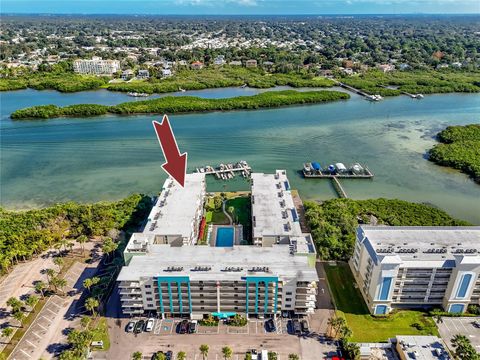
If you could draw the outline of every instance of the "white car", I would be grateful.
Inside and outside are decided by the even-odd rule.
[[[151,332],[153,330],[154,324],[154,320],[155,322],[154,318],[149,318],[147,321],[145,328],[146,333],[147,332]]]

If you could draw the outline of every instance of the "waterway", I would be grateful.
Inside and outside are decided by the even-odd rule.
[[[354,95],[350,100],[333,103],[266,110],[205,113],[201,114],[169,115],[181,150],[189,153],[189,171],[201,166],[245,160],[258,172],[272,172],[276,169],[287,169],[292,187],[298,189],[303,198],[321,200],[336,197],[329,180],[303,179],[298,172],[306,161],[317,161],[324,166],[336,162],[366,164],[375,174],[374,180],[341,180],[349,197],[360,199],[382,197],[429,203],[445,210],[454,216],[480,224],[480,186],[460,172],[438,166],[425,160],[425,151],[435,144],[434,134],[450,124],[480,123],[480,94],[443,94],[426,96],[423,100],[413,100],[403,95],[373,103]],[[98,91],[64,94],[53,91],[22,90],[0,93],[0,117],[1,205],[10,208],[29,208],[70,200],[87,202],[118,199],[134,192],[156,194],[166,177],[160,166],[164,161],[151,122],[160,116],[105,116],[87,119],[65,118],[42,121],[11,121],[8,115],[16,109],[41,104],[66,105],[80,103],[114,104],[135,99],[121,93]],[[176,93],[172,95],[193,95],[212,98],[254,94],[266,90],[230,88]],[[248,190],[248,183],[240,178],[224,182],[212,179],[208,181],[208,190]]]

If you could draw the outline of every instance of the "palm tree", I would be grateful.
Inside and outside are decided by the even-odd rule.
[[[143,356],[141,352],[139,351],[137,351],[133,353],[132,356],[132,360],[141,360]]]
[[[32,312],[35,312],[35,306],[38,302],[39,300],[37,296],[33,295],[29,295],[25,301],[26,305],[28,305],[32,310]]]
[[[177,354],[177,360],[186,360],[186,353],[183,351],[179,351]]]
[[[75,240],[81,245],[82,251],[83,256],[85,253],[84,244],[89,241],[88,237],[85,235],[81,235]]]
[[[346,339],[350,338],[351,337],[353,333],[351,329],[347,326],[345,325],[341,327],[339,333],[340,331],[341,338]]]
[[[292,353],[288,355],[288,360],[299,360],[299,356],[296,354]]]
[[[9,273],[9,269],[11,265],[12,264],[11,259],[6,256],[3,256],[0,260],[0,268],[8,273]]]
[[[59,257],[55,257],[53,260],[53,263],[58,266],[59,272],[61,271],[61,267],[63,266],[64,262],[63,258]]]
[[[23,321],[24,321],[26,316],[22,310],[17,310],[12,314],[13,318],[20,322],[20,327],[24,328],[23,327]]]
[[[453,346],[455,350],[455,354],[458,358],[464,360],[475,359],[474,355],[476,351],[475,350],[471,344],[470,340],[464,335],[456,334],[451,340],[452,346]]]
[[[99,305],[99,301],[96,299],[92,297],[88,298],[87,298],[85,302],[85,308],[91,312],[94,318],[96,317],[96,313],[95,310]]]
[[[102,246],[102,251],[107,254],[107,257],[111,257],[109,256],[118,248],[118,244],[114,242],[113,241],[111,238],[108,237],[104,239],[104,242]]]
[[[52,284],[54,285],[55,289],[59,288],[61,291],[63,296],[65,296],[65,294],[64,287],[67,286],[67,282],[65,279],[57,277],[54,277],[52,280]]]
[[[14,313],[21,310],[23,303],[22,301],[14,297],[10,297],[7,301],[6,304],[12,308],[11,312]]]
[[[44,292],[47,287],[47,283],[46,285],[43,281],[37,281],[35,284],[35,290],[40,293],[41,293],[43,299],[45,297]]]
[[[227,346],[226,346],[222,348],[222,353],[225,359],[226,360],[230,359],[232,356],[233,352],[231,348]]]
[[[12,336],[13,330],[14,332],[13,328],[9,327],[6,327],[2,329],[2,336],[8,338],[9,338],[11,334]]]
[[[200,345],[199,349],[202,355],[203,359],[204,360],[205,360],[208,355],[209,350],[209,346],[205,344],[201,344],[203,345]]]
[[[48,284],[49,286],[53,285],[51,283],[53,278],[56,276],[56,272],[52,269],[47,269],[46,272]]]
[[[80,322],[82,327],[82,328],[87,329],[92,321],[92,318],[89,316],[85,315],[83,316],[82,317]]]

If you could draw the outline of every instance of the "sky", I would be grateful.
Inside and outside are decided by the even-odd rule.
[[[426,13],[448,14],[461,13],[469,13],[480,14],[480,0],[145,0],[22,0],[0,0],[0,13],[47,13],[70,14],[148,14],[171,15],[278,15],[355,14],[393,14]]]

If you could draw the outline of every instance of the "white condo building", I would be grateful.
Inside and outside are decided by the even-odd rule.
[[[396,308],[421,308],[442,307],[448,312],[463,313],[469,304],[479,304],[480,292],[480,227],[400,227],[378,226],[360,226],[357,230],[354,254],[350,261],[350,265],[363,296],[371,312],[375,314],[385,314]]]
[[[73,64],[74,72],[82,74],[107,75],[111,75],[119,71],[120,71],[120,61],[116,60],[103,60],[97,57],[93,57],[91,60],[87,60],[81,59],[75,60]]]
[[[186,174],[185,188],[181,188],[171,180],[167,180],[153,209],[143,232],[133,234],[124,252],[126,265],[122,269],[117,279],[123,313],[129,315],[139,315],[145,312],[155,312],[163,317],[179,316],[193,318],[201,318],[206,315],[230,316],[237,313],[249,316],[274,316],[286,310],[300,315],[314,312],[316,302],[318,277],[315,267],[315,250],[309,234],[305,234],[302,245],[297,247],[288,242],[275,242],[261,246],[243,245],[196,245],[205,199],[205,174]],[[255,179],[257,174],[252,174]]]

